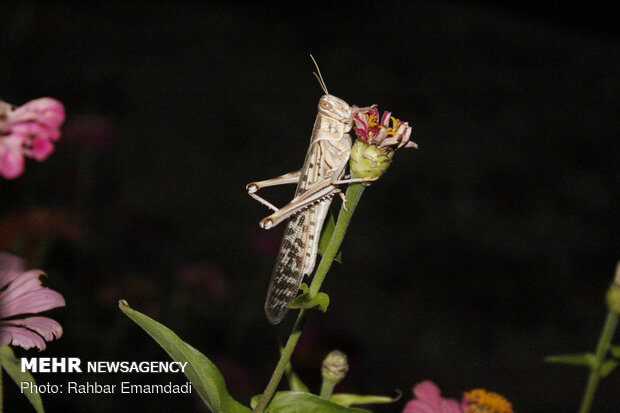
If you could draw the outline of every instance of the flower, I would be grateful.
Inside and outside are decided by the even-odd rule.
[[[403,147],[417,149],[418,145],[410,140],[412,129],[407,122],[403,122],[393,117],[389,111],[385,111],[381,117],[375,104],[368,108],[360,108],[354,106],[355,115],[353,119],[355,132],[358,138],[352,148],[350,163],[351,173],[353,177],[369,178],[376,179],[383,175],[391,163],[395,150]]]
[[[420,383],[415,386],[412,391],[416,398],[407,403],[402,413],[463,413],[463,412],[457,401],[453,399],[445,399],[440,396],[440,389],[431,381],[426,380]]]
[[[504,397],[496,393],[490,392],[483,389],[477,389],[464,393],[460,406],[455,399],[445,399],[440,396],[440,389],[432,382],[427,380],[416,385],[412,390],[417,399],[409,401],[405,407],[402,413],[513,413],[512,406]]]
[[[52,98],[40,98],[31,101],[15,109],[8,103],[0,101],[0,174],[7,179],[12,179],[22,175],[24,168],[24,157],[30,157],[42,162],[54,151],[53,141],[57,141],[61,135],[59,129],[65,118],[65,111],[62,103]]]
[[[513,413],[512,406],[504,397],[496,393],[487,391],[483,389],[476,389],[464,394],[463,400],[461,405],[464,413]]]
[[[43,351],[46,347],[46,341],[50,341],[61,336],[63,331],[59,323],[49,317],[33,316],[28,316],[24,318],[12,318],[24,314],[34,314],[58,307],[65,306],[65,300],[61,294],[41,285],[39,277],[45,273],[39,270],[32,270],[26,271],[25,261],[8,253],[0,252],[0,345],[6,345],[10,344],[29,349],[35,347]]]
[[[323,380],[331,382],[334,386],[344,379],[349,369],[348,360],[346,354],[338,350],[332,350],[323,361],[321,371]]]
[[[403,122],[391,116],[391,112],[385,111],[379,123],[379,112],[375,104],[369,108],[360,109],[354,105],[354,109],[357,113],[354,117],[354,129],[358,137],[363,140],[366,144],[375,145],[381,148],[388,148],[396,146],[397,148],[406,147],[412,147],[417,148],[417,144],[409,140],[411,135],[412,129],[407,122]]]

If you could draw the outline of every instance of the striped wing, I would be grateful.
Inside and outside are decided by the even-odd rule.
[[[304,275],[309,276],[314,269],[320,233],[331,199],[325,199],[312,205],[290,217],[286,227],[274,270],[272,274],[265,304],[265,312],[268,320],[273,324],[278,324],[284,317],[288,309],[288,305],[295,299]],[[296,196],[302,193],[309,187],[325,177],[324,165],[321,161],[322,153],[322,145],[316,142],[310,149],[305,161],[295,195]]]

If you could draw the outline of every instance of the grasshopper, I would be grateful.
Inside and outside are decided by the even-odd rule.
[[[351,179],[343,175],[350,157],[352,144],[349,132],[352,127],[353,119],[357,112],[369,109],[352,107],[343,100],[329,94],[317,64],[312,55],[318,74],[314,73],[325,94],[319,99],[318,111],[306,156],[302,169],[271,179],[249,183],[246,187],[249,195],[275,212],[260,221],[259,225],[265,229],[270,229],[288,218],[287,224],[274,269],[272,273],[264,308],[268,321],[273,324],[278,324],[284,317],[288,310],[288,306],[295,298],[303,278],[310,275],[314,269],[321,230],[333,197],[338,193],[345,203],[345,197],[337,186],[342,184],[372,180],[367,178]],[[258,189],[266,187],[294,183],[298,184],[294,198],[285,206],[278,208],[257,194]]]

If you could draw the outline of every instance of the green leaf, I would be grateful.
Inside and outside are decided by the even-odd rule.
[[[228,392],[223,377],[215,365],[205,356],[190,345],[181,340],[173,331],[147,316],[135,310],[131,309],[125,300],[119,300],[120,309],[154,339],[175,361],[188,363],[185,369],[185,374],[192,383],[209,409],[215,413],[250,413],[249,409],[232,398]]]
[[[272,412],[276,413],[372,413],[368,410],[346,407],[324,399],[316,395],[302,392],[285,391],[276,393],[274,397],[265,410],[266,413]],[[255,407],[258,402],[260,395],[252,397],[252,407]]]
[[[618,360],[610,359],[604,361],[601,365],[599,372],[599,377],[603,378],[607,376],[618,366],[619,362]]]
[[[323,312],[326,312],[330,301],[329,297],[326,293],[320,292],[313,298],[310,298],[309,289],[308,285],[305,283],[300,284],[300,289],[303,292],[294,299],[289,305],[289,308],[304,309],[311,309],[315,308]]]
[[[563,364],[577,365],[581,365],[585,366],[592,367],[595,361],[595,356],[591,353],[580,353],[576,354],[572,354],[554,355],[546,357],[545,360],[547,362]]]
[[[610,348],[610,352],[612,355],[612,356],[616,358],[620,358],[620,345],[614,346],[613,344]]]
[[[333,233],[335,229],[335,222],[333,214],[329,214],[329,217],[325,220],[322,232],[319,240],[318,249],[318,253],[323,256],[327,248],[332,237]],[[342,263],[341,256],[341,251],[338,252],[334,260],[339,263]]]
[[[369,404],[383,404],[395,402],[399,400],[402,395],[399,391],[399,394],[394,398],[386,396],[372,395],[360,395],[354,394],[340,393],[332,395],[331,400],[333,402],[343,406],[348,407],[352,405]]]
[[[23,382],[36,383],[34,378],[29,371],[22,372],[20,359],[16,358],[12,349],[8,346],[0,346],[0,360],[4,369],[21,390],[21,383]],[[27,388],[23,389],[22,393],[25,395],[34,408],[39,413],[44,413],[43,403],[39,393],[37,392],[32,392]]]

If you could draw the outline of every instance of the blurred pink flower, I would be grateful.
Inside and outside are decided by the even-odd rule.
[[[61,135],[59,129],[65,118],[65,111],[62,103],[52,98],[40,98],[31,101],[22,106],[14,108],[8,103],[0,101],[0,174],[7,179],[12,179],[21,175],[24,170],[24,157],[30,157],[42,162],[54,151],[53,141],[57,141]]]
[[[94,113],[83,113],[74,115],[68,118],[64,128],[63,136],[63,140],[70,141],[80,145],[85,145],[93,149],[103,148],[111,142],[116,132],[116,128],[112,118],[104,114]]]
[[[18,245],[23,251],[22,256],[27,259],[34,259],[40,252],[42,238],[53,243],[60,240],[75,242],[82,236],[84,231],[78,215],[72,210],[55,207],[33,207],[9,212],[0,217],[0,250],[8,250]]]
[[[453,399],[445,399],[440,396],[440,389],[432,382],[427,380],[416,385],[413,389],[413,394],[415,395],[416,399],[409,401],[405,407],[402,413],[462,413],[463,411],[457,401]]]
[[[23,318],[11,318],[25,314],[34,314],[66,305],[62,294],[41,285],[39,277],[45,273],[39,270],[32,270],[26,271],[25,261],[8,253],[0,252],[0,345],[6,345],[10,344],[29,349],[35,347],[43,351],[46,347],[46,341],[50,341],[61,336],[63,331],[59,323],[49,317],[31,316]]]
[[[231,294],[229,282],[221,268],[215,262],[205,261],[194,262],[183,266],[177,272],[175,276],[176,281],[183,287],[189,290],[197,291],[201,293],[205,293],[211,298],[224,301],[229,298]]]

